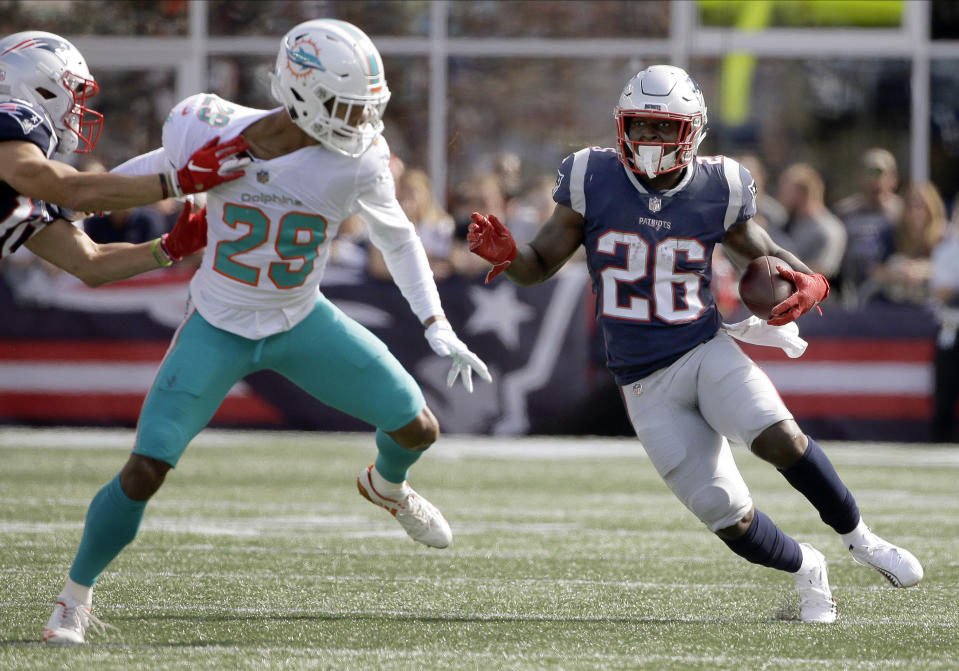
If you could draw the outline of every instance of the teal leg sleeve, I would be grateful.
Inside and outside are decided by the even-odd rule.
[[[71,580],[81,585],[92,587],[101,573],[114,558],[135,538],[144,514],[147,501],[135,501],[126,496],[121,487],[119,474],[95,495],[88,510],[85,526],[80,545],[69,574]]]
[[[379,428],[376,432],[376,442],[379,452],[378,456],[375,462],[375,468],[385,479],[391,482],[400,483],[407,479],[409,467],[419,459],[423,452],[405,449]]]

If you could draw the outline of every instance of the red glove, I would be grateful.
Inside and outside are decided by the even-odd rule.
[[[170,191],[163,196],[175,197],[209,190],[223,183],[240,178],[246,173],[241,169],[251,162],[249,157],[236,156],[250,148],[243,136],[238,136],[224,144],[219,144],[219,137],[214,138],[192,154],[186,165],[166,176]]]
[[[184,256],[195,253],[207,245],[206,207],[192,214],[192,202],[186,201],[173,229],[161,237],[159,244],[164,253],[173,261],[180,261]]]
[[[467,236],[470,251],[494,265],[489,272],[485,280],[487,284],[498,274],[508,268],[516,256],[518,251],[515,241],[507,227],[494,215],[490,214],[488,218],[474,211],[471,216],[472,222],[469,226]]]
[[[784,325],[793,321],[810,310],[815,306],[821,315],[822,311],[817,304],[828,297],[830,288],[827,279],[821,274],[807,274],[789,269],[782,266],[777,266],[777,270],[782,277],[794,284],[796,288],[795,292],[784,301],[773,308],[768,324],[777,326]]]

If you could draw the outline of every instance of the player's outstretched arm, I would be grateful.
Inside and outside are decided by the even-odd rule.
[[[508,277],[516,283],[525,286],[536,284],[552,277],[577,249],[583,240],[583,218],[571,208],[557,204],[551,216],[540,228],[532,242],[517,246],[508,228],[493,215],[484,216],[474,212],[467,236],[471,251],[494,265],[485,279],[488,284],[498,273],[505,271]]]
[[[90,286],[97,286],[126,278],[161,267],[166,267],[188,255],[202,249],[206,243],[206,231],[205,208],[193,214],[191,205],[187,202],[172,232],[152,241],[138,244],[122,243],[98,244],[77,227],[63,220],[58,220],[50,224],[29,239],[25,244],[33,253],[80,279]]]
[[[241,136],[228,143],[220,144],[215,139],[195,152],[184,167],[168,173],[136,176],[107,173],[83,173],[64,163],[46,158],[37,146],[29,142],[17,141],[0,143],[0,179],[24,196],[66,207],[78,212],[91,212],[128,209],[164,199],[207,190],[223,183],[243,176],[242,168],[249,162],[249,158],[237,158],[237,154],[249,148]]]

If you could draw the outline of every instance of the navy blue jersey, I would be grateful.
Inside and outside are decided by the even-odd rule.
[[[0,181],[0,260],[18,248],[35,233],[60,216],[58,207],[20,195],[14,188]],[[14,140],[32,142],[50,159],[57,147],[57,139],[46,115],[29,102],[17,99],[0,100],[0,141],[10,141]]]
[[[721,324],[711,287],[711,256],[714,248],[729,227],[755,215],[755,186],[749,172],[733,160],[722,156],[699,157],[687,167],[679,185],[663,193],[649,190],[618,161],[614,148],[586,148],[567,157],[562,164],[552,198],[585,217],[584,236],[588,267],[596,297],[596,317],[605,339],[607,365],[620,385],[628,384],[676,361],[689,350],[713,337]]]

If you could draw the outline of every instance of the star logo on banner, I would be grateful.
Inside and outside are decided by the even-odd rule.
[[[535,317],[535,311],[533,307],[518,300],[515,288],[512,284],[501,282],[495,289],[487,289],[480,287],[470,287],[470,294],[475,310],[465,326],[466,333],[475,334],[493,332],[509,350],[514,350],[519,346],[520,328],[522,322],[529,321]]]

